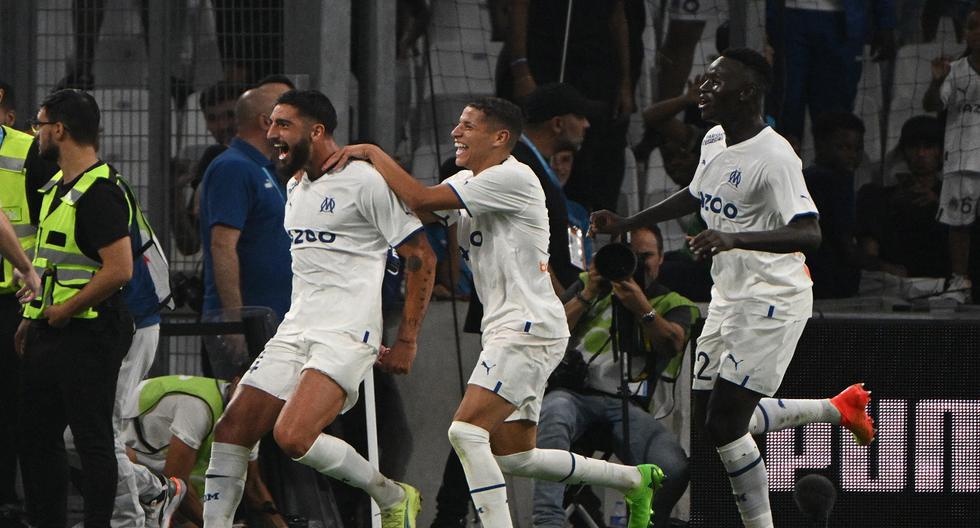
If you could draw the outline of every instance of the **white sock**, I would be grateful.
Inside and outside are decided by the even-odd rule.
[[[840,413],[828,399],[787,399],[763,398],[758,404],[750,420],[749,427],[749,432],[754,435],[787,429],[810,423],[824,423],[839,424],[841,419]]]
[[[301,457],[295,460],[316,470],[321,473],[363,490],[374,499],[382,510],[390,508],[404,499],[404,489],[392,480],[385,477],[347,443],[341,439],[321,433],[307,452]]]
[[[484,528],[512,528],[512,522],[507,502],[506,487],[503,475],[491,451],[489,440],[489,432],[481,428],[465,422],[453,421],[449,429],[449,439],[460,460],[470,488],[471,497]]]
[[[744,436],[724,446],[718,447],[717,451],[728,474],[735,499],[745,528],[773,528],[772,519],[769,501],[767,473],[763,459],[751,434],[747,433]]]
[[[507,474],[570,484],[587,484],[605,486],[625,492],[641,485],[641,476],[636,467],[610,463],[606,461],[589,458],[566,451],[553,449],[535,449],[510,455],[495,457],[500,468]]]
[[[250,448],[229,443],[213,442],[209,466],[205,478],[205,487],[203,499],[203,517],[206,528],[231,528],[234,518],[234,514],[242,497],[247,471]]]

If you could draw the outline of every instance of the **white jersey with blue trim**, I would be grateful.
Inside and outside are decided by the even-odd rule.
[[[943,173],[948,174],[960,172],[980,172],[980,147],[978,143],[980,132],[980,75],[969,63],[968,57],[963,57],[951,63],[950,72],[940,87],[940,98],[947,113],[945,121]]]
[[[284,224],[291,241],[292,270],[293,274],[291,305],[284,319],[308,321],[309,333],[343,333],[375,346],[381,341],[381,289],[389,247],[396,247],[422,229],[420,221],[393,193],[373,166],[363,161],[354,161],[338,172],[325,174],[312,182],[305,173],[300,181],[290,180],[287,189],[287,201]]]
[[[701,160],[688,190],[702,203],[700,212],[708,228],[727,233],[765,231],[782,228],[795,218],[819,215],[803,179],[801,161],[785,139],[768,126],[753,137],[729,147],[722,126],[715,126],[706,135],[701,146]],[[803,254],[798,252],[785,254],[735,249],[714,255],[712,266],[713,287],[710,309],[714,311],[736,309],[742,312],[783,319],[806,318],[812,316],[812,284]]]
[[[456,192],[465,209],[448,214],[439,213],[449,223],[457,223],[460,250],[471,268],[477,293],[485,308],[481,328],[486,336],[500,329],[516,330],[545,338],[564,338],[570,336],[563,307],[554,291],[548,269],[549,256],[548,249],[550,231],[544,193],[538,179],[529,167],[511,156],[501,164],[489,168],[474,176],[470,170],[461,171],[444,181]]]

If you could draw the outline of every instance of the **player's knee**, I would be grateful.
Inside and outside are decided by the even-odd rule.
[[[317,436],[292,425],[277,423],[273,430],[274,438],[277,443],[285,454],[291,458],[296,459],[303,457],[309,450]]]
[[[531,476],[533,468],[535,467],[535,459],[536,449],[508,455],[498,455],[494,457],[503,473],[518,476]]]
[[[451,444],[458,454],[463,454],[472,449],[485,448],[489,450],[490,446],[489,441],[489,432],[479,427],[465,422],[457,421],[453,421],[448,430],[448,437]]]

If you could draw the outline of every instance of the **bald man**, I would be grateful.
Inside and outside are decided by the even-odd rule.
[[[235,112],[238,131],[230,146],[209,165],[201,184],[200,207],[200,227],[204,259],[205,311],[250,306],[264,306],[272,308],[281,320],[289,307],[291,291],[289,240],[283,228],[285,204],[285,179],[278,176],[271,157],[274,151],[265,137],[271,122],[269,118],[277,98],[288,89],[282,84],[267,84],[247,91],[236,101]]]

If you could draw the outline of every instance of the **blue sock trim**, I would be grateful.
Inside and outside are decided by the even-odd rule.
[[[733,478],[741,475],[749,471],[763,461],[763,457],[760,455],[756,460],[744,467],[740,469],[733,472],[729,472],[728,475]]]
[[[475,489],[470,490],[471,495],[482,492],[500,488],[506,486],[505,482],[499,484],[493,485]]]
[[[763,432],[765,433],[769,431],[769,427],[770,421],[767,413],[764,407],[760,403],[756,405],[762,413],[764,420],[764,427]]]
[[[572,477],[575,471],[576,466],[576,462],[574,457],[574,453],[570,452],[569,453],[571,457],[572,461],[571,469],[568,475],[557,482],[563,482]]]

